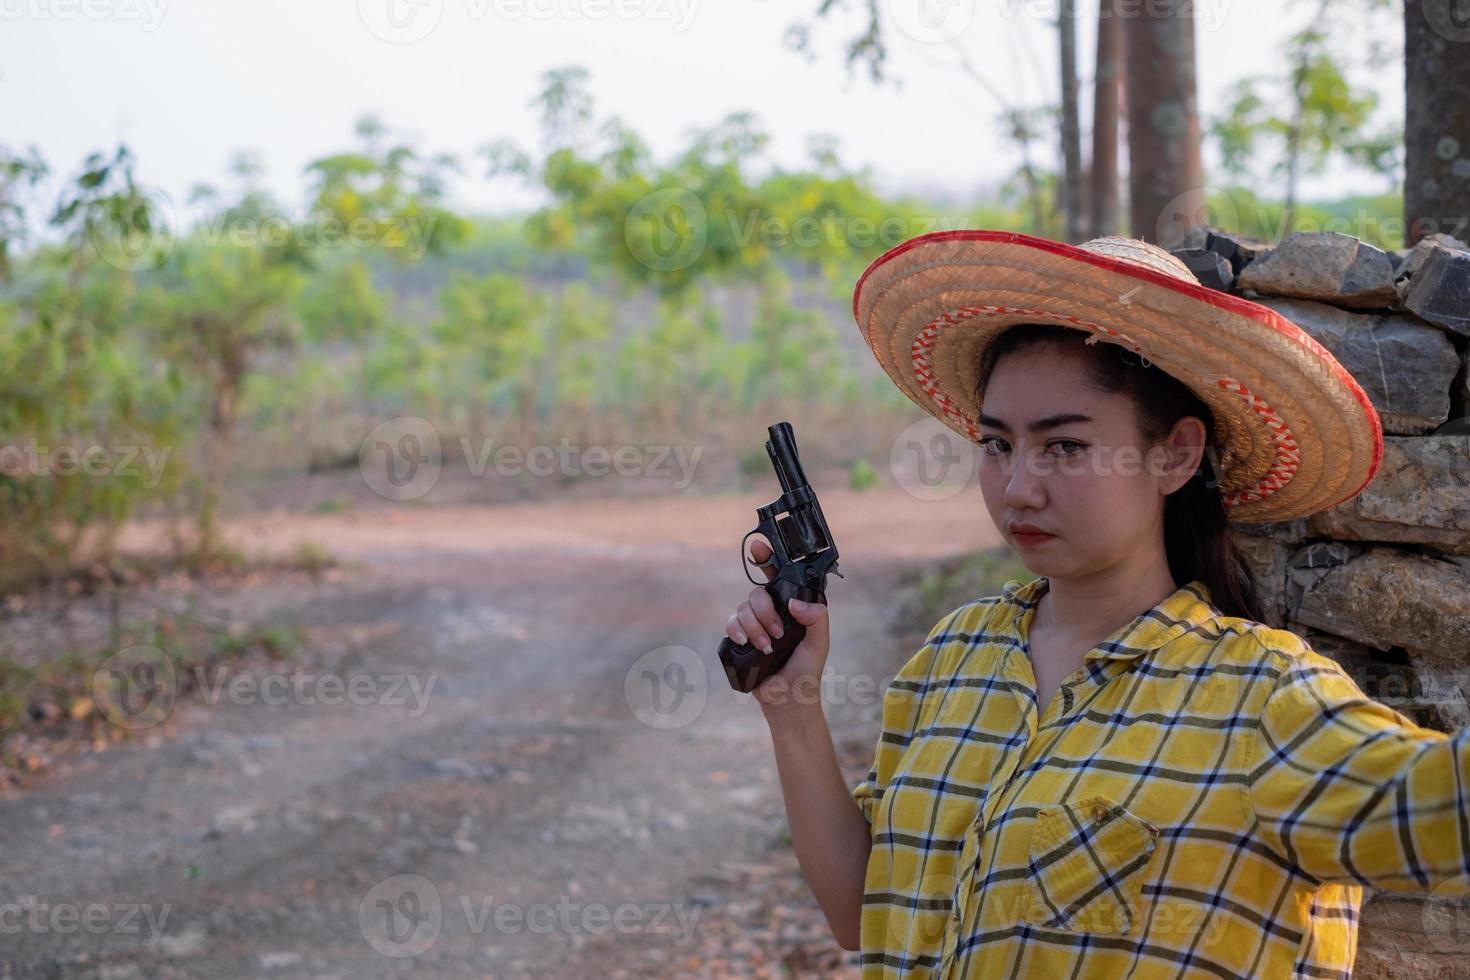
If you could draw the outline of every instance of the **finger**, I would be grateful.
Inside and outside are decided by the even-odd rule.
[[[750,547],[751,557],[758,566],[773,556],[773,549],[764,539],[754,538]],[[777,570],[772,566],[761,569],[768,581],[775,577]]]
[[[770,653],[771,640],[748,603],[743,603],[737,614],[740,627],[749,635],[749,642],[758,649]]]
[[[727,633],[731,640],[738,644],[746,644],[748,641],[747,633],[740,627],[738,616],[733,614],[728,620],[726,625]]]
[[[814,648],[820,649],[827,644],[829,635],[828,606],[823,603],[810,603],[792,599],[788,604],[788,609],[795,620],[807,629],[804,642],[812,644]]]
[[[780,638],[784,632],[784,627],[771,595],[763,588],[754,588],[750,594],[749,603],[768,634],[775,638]]]

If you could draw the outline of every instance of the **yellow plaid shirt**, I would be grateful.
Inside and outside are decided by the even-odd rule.
[[[1063,681],[1040,720],[1025,637],[1046,580],[1007,581],[1001,595],[972,601],[943,618],[884,694],[882,731],[871,772],[853,790],[873,832],[861,922],[862,977],[1048,978],[1351,977],[1363,887],[1451,896],[1470,893],[1469,727],[1451,735],[1424,728],[1363,692],[1341,667],[1290,632],[1219,613],[1202,581],[1192,580],[1087,653],[1084,668]]]

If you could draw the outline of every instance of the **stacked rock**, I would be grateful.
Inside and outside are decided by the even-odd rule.
[[[1470,724],[1470,458],[1470,246],[1444,234],[1426,238],[1406,252],[1389,253],[1349,235],[1333,232],[1296,233],[1277,246],[1212,230],[1200,230],[1175,251],[1207,285],[1260,302],[1282,313],[1330,351],[1358,381],[1381,416],[1386,455],[1375,479],[1354,499],[1306,518],[1277,524],[1236,524],[1238,543],[1257,573],[1270,624],[1300,634],[1318,651],[1339,661],[1369,697],[1393,707],[1418,724],[1449,733]]]

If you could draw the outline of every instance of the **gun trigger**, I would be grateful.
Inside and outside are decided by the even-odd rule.
[[[840,571],[834,563],[829,570],[830,573],[836,575],[840,578],[846,578]]]

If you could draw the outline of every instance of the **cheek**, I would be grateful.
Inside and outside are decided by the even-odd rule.
[[[999,468],[982,460],[978,468],[978,481],[981,493],[987,507],[993,517],[1004,505],[1003,498],[1006,490],[1007,480],[1004,474],[1000,472]]]

